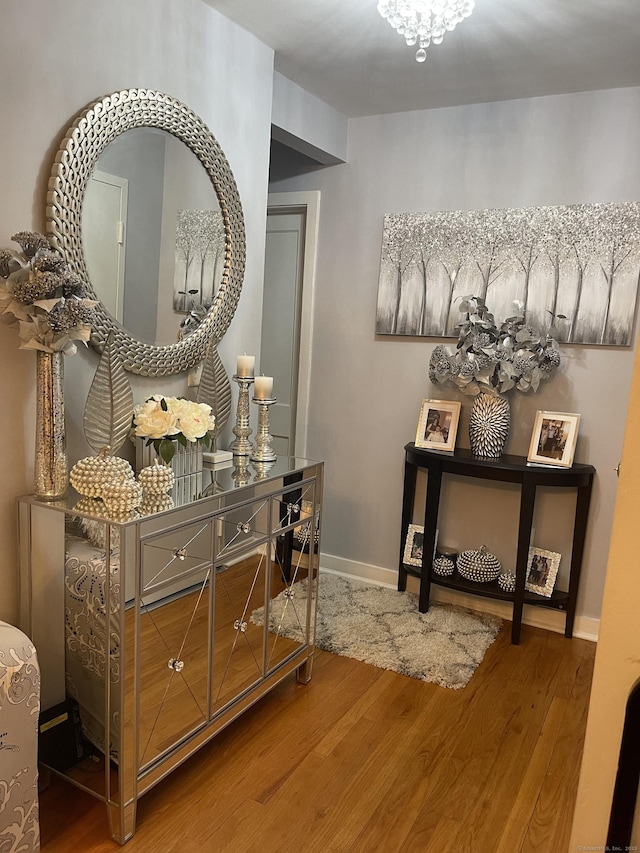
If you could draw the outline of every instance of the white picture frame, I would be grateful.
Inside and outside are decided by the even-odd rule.
[[[571,467],[573,463],[580,419],[580,415],[575,413],[552,412],[538,410],[536,415],[527,459],[529,463],[548,465],[559,467]]]
[[[525,582],[525,590],[550,598],[552,595],[558,572],[561,557],[561,553],[553,552],[535,547],[530,547],[528,556],[527,571]]]
[[[420,568],[422,567],[422,559],[424,539],[424,527],[416,524],[410,523],[408,527],[403,556],[403,561],[405,564]],[[436,530],[434,549],[434,560],[436,553],[436,548],[439,534],[439,530]]]
[[[461,408],[461,402],[426,399],[422,399],[415,443],[416,447],[439,451],[454,452]]]

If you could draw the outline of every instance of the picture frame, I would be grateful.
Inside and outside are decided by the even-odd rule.
[[[580,414],[573,413],[553,412],[538,410],[536,415],[527,459],[528,463],[548,465],[568,468],[572,466],[576,446]]]
[[[535,547],[530,547],[528,556],[527,571],[525,582],[525,590],[550,598],[552,595],[558,572],[561,557],[561,553],[553,552]]]
[[[450,401],[423,399],[421,405],[415,443],[416,447],[448,452],[454,452],[461,408],[461,403],[456,401]]]
[[[403,563],[420,568],[422,567],[422,560],[424,537],[424,526],[411,523],[409,524],[404,548]],[[436,530],[434,549],[434,559],[435,557],[439,531]]]

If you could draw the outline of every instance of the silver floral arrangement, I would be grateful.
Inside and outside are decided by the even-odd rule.
[[[74,341],[89,342],[96,301],[92,298],[87,284],[68,267],[62,255],[52,248],[46,236],[36,232],[21,231],[10,238],[21,246],[21,252],[4,249],[0,250],[0,314],[6,322],[19,324],[19,335],[22,341],[21,348],[52,352],[62,351],[66,354],[73,354],[78,350]]]
[[[525,393],[537,391],[541,382],[551,377],[560,364],[561,360],[558,342],[553,338],[555,317],[551,316],[550,328],[545,334],[527,322],[522,303],[514,302],[514,316],[507,318],[499,328],[482,297],[468,296],[462,299],[460,309],[466,318],[456,326],[459,330],[458,342],[454,353],[443,345],[437,345],[432,352],[429,365],[429,378],[435,384],[453,383],[465,394],[473,396],[483,392],[495,395],[502,394],[514,388]]]

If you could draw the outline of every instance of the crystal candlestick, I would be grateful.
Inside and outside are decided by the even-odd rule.
[[[235,461],[231,476],[236,487],[248,485],[251,479],[251,471],[249,467],[249,461],[248,457],[238,456]]]
[[[253,402],[257,404],[259,410],[258,429],[255,448],[250,456],[251,461],[256,462],[271,462],[277,460],[277,455],[271,446],[272,438],[269,432],[269,407],[277,402],[275,398],[269,399],[258,398],[254,397]]]
[[[233,380],[239,385],[239,392],[236,419],[236,424],[232,430],[236,437],[229,448],[233,455],[242,457],[250,455],[253,449],[253,445],[248,438],[252,431],[250,427],[249,398],[249,389],[254,381],[254,377],[234,375]]]

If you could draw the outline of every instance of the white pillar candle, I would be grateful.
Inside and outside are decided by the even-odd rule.
[[[237,356],[237,366],[236,375],[240,377],[245,377],[249,378],[254,376],[255,360],[255,356],[249,356],[245,354]]]
[[[254,395],[256,399],[272,399],[273,389],[273,377],[261,376],[255,376]]]

